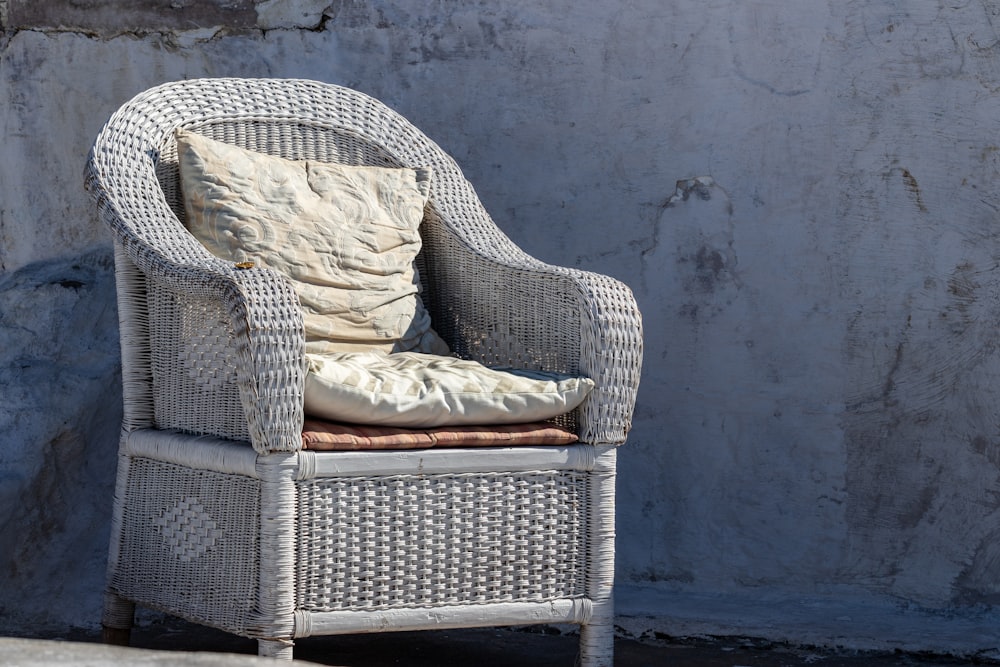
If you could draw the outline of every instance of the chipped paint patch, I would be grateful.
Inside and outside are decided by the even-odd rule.
[[[687,299],[679,309],[689,317],[714,312],[720,307],[715,294],[730,287],[738,289],[743,285],[737,270],[738,260],[734,245],[733,218],[733,205],[728,193],[709,176],[700,176],[677,181],[674,193],[667,198],[657,226],[659,237],[653,247],[644,254],[644,266],[659,267],[663,258],[653,251],[661,246],[669,252],[671,265],[675,266]]]
[[[256,26],[264,30],[279,29],[294,29],[299,28],[316,29],[322,25],[327,11],[335,4],[330,0],[264,0],[257,3],[255,9],[257,13]]]

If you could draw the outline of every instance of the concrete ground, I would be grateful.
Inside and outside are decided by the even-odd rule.
[[[578,638],[555,629],[490,629],[377,634],[301,639],[296,644],[296,662],[346,667],[439,667],[443,666],[506,667],[574,667]],[[274,663],[255,657],[256,642],[171,619],[146,624],[134,630],[130,649],[99,644],[97,635],[81,634],[62,639],[0,638],[0,665],[31,667],[66,665],[97,667],[116,665],[182,665],[194,667],[239,667]],[[819,650],[748,639],[719,638],[675,639],[664,637],[638,640],[620,637],[616,642],[615,666],[627,667],[793,667],[809,665],[823,667],[952,667],[975,664],[1000,664],[989,660],[899,653]]]

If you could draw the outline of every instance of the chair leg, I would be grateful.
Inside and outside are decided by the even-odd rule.
[[[135,604],[122,598],[113,592],[107,591],[104,597],[104,607],[102,621],[102,641],[107,644],[128,646],[130,640],[130,633],[134,620]]]
[[[614,628],[613,623],[600,623],[596,624],[585,624],[580,627],[580,643],[578,663],[581,667],[612,667],[614,654]]]
[[[273,639],[269,640],[261,639],[258,642],[258,655],[262,657],[266,657],[289,661],[293,659],[293,648],[294,644],[291,640]]]

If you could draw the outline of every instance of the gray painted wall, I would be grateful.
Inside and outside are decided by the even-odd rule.
[[[668,631],[685,615],[726,600],[767,599],[901,614],[888,633],[905,631],[907,610],[998,625],[992,606],[1000,599],[1000,356],[997,349],[1000,230],[1000,0],[832,0],[794,3],[777,0],[483,1],[282,0],[201,3],[8,0],[0,3],[0,121],[4,144],[0,186],[0,497],[10,509],[0,522],[0,631],[96,625],[119,406],[113,290],[106,236],[81,189],[81,170],[91,141],[110,112],[133,95],[164,80],[224,75],[314,78],[355,87],[387,101],[453,154],[502,228],[525,249],[548,261],[609,273],[633,286],[647,322],[646,365],[632,436],[619,461],[619,608],[660,617]],[[871,630],[858,621],[836,636],[795,633],[795,613],[783,629],[753,622],[745,606],[709,627],[849,644]],[[973,651],[1000,645],[996,632],[957,639],[953,650]],[[914,646],[939,646],[916,632]]]

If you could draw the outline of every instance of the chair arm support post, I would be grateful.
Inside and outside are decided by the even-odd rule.
[[[596,386],[580,409],[580,440],[596,445],[621,445],[626,441],[637,396],[643,353],[643,337],[641,317],[632,292],[624,283],[598,274],[579,272],[576,277],[579,291],[581,317],[580,330],[580,371],[595,381]]]
[[[613,595],[615,560],[615,492],[617,448],[613,446],[597,447],[597,459],[591,482],[589,515],[590,519],[590,562],[587,579],[587,597],[592,603],[591,618],[581,626],[580,664],[589,667],[611,667],[613,663],[614,643],[614,602]]]
[[[260,518],[259,549],[267,558],[260,558],[258,601],[259,620],[251,629],[253,636],[290,645],[295,632],[295,598],[296,494],[294,484],[298,464],[297,453],[274,453],[258,457],[256,469],[260,482]]]
[[[229,315],[237,335],[239,364],[237,370],[241,400],[248,418],[251,441],[258,452],[298,451],[301,447],[301,434],[304,417],[303,400],[306,373],[305,338],[299,301],[289,281],[269,271],[251,270],[237,275],[236,288],[228,294]],[[258,271],[269,279],[251,280]]]

